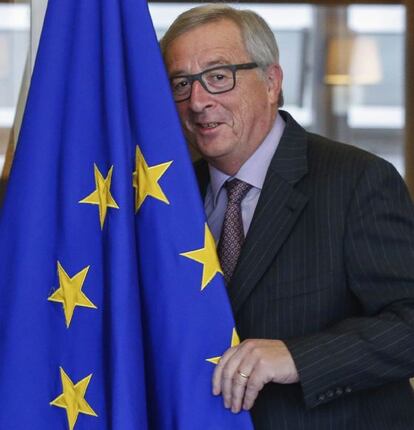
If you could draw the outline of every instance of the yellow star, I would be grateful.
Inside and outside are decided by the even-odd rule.
[[[54,406],[66,409],[67,417],[70,430],[74,429],[79,413],[81,413],[97,417],[98,416],[84,398],[87,388],[92,376],[92,373],[80,381],[75,386],[62,367],[60,367],[60,371],[63,390],[63,393],[54,399],[50,404]]]
[[[223,274],[216,251],[216,247],[215,242],[213,236],[206,222],[205,226],[204,247],[200,249],[195,250],[179,254],[181,255],[198,262],[203,264],[203,270],[201,290],[203,290],[207,285],[214,277],[218,273]]]
[[[94,172],[96,189],[90,194],[78,202],[81,203],[94,204],[99,206],[99,212],[101,229],[103,229],[108,207],[113,208],[120,209],[113,197],[110,190],[113,170],[113,165],[109,170],[106,178],[104,178],[95,163],[94,165]]]
[[[232,335],[231,344],[231,348],[240,344],[240,340],[236,330],[237,329],[233,328]],[[205,360],[209,362],[210,362],[216,365],[220,361],[221,357],[221,356],[210,358]]]
[[[89,265],[76,274],[71,279],[67,274],[59,262],[57,262],[59,281],[60,288],[55,291],[48,299],[50,301],[62,303],[63,305],[67,329],[69,328],[75,307],[80,306],[97,309],[97,308],[82,291],[83,284],[90,267]]]
[[[135,189],[135,212],[137,213],[147,196],[150,196],[163,202],[169,205],[169,202],[158,182],[163,175],[173,162],[171,161],[149,167],[146,162],[140,148],[136,145],[136,169],[133,174],[133,186]]]

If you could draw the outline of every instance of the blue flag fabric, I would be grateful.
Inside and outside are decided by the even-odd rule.
[[[223,407],[221,398],[211,395],[211,377],[217,357],[232,344],[238,342],[211,235],[207,227],[188,153],[181,131],[146,3],[142,0],[50,0],[16,155],[0,220],[0,429],[89,429],[250,429],[251,423],[248,413],[233,415]]]

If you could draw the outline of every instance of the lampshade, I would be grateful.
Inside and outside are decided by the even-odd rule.
[[[366,36],[352,36],[350,37],[335,37],[330,40],[328,46],[326,65],[325,83],[333,85],[364,85],[375,84],[381,81],[382,77],[382,71],[377,42],[374,38]]]

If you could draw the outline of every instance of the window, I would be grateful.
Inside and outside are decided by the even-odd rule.
[[[13,125],[19,93],[20,89],[29,46],[30,30],[30,6],[22,4],[0,4],[0,173],[2,170],[4,159],[11,128]]]

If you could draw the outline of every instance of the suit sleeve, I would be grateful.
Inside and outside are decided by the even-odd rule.
[[[414,375],[414,209],[403,180],[391,165],[379,159],[370,159],[357,183],[348,209],[343,246],[348,287],[360,302],[362,311],[359,316],[346,319],[322,332],[301,338],[286,340],[298,370],[306,406],[311,408],[359,390],[364,390],[398,380],[406,379]]]

